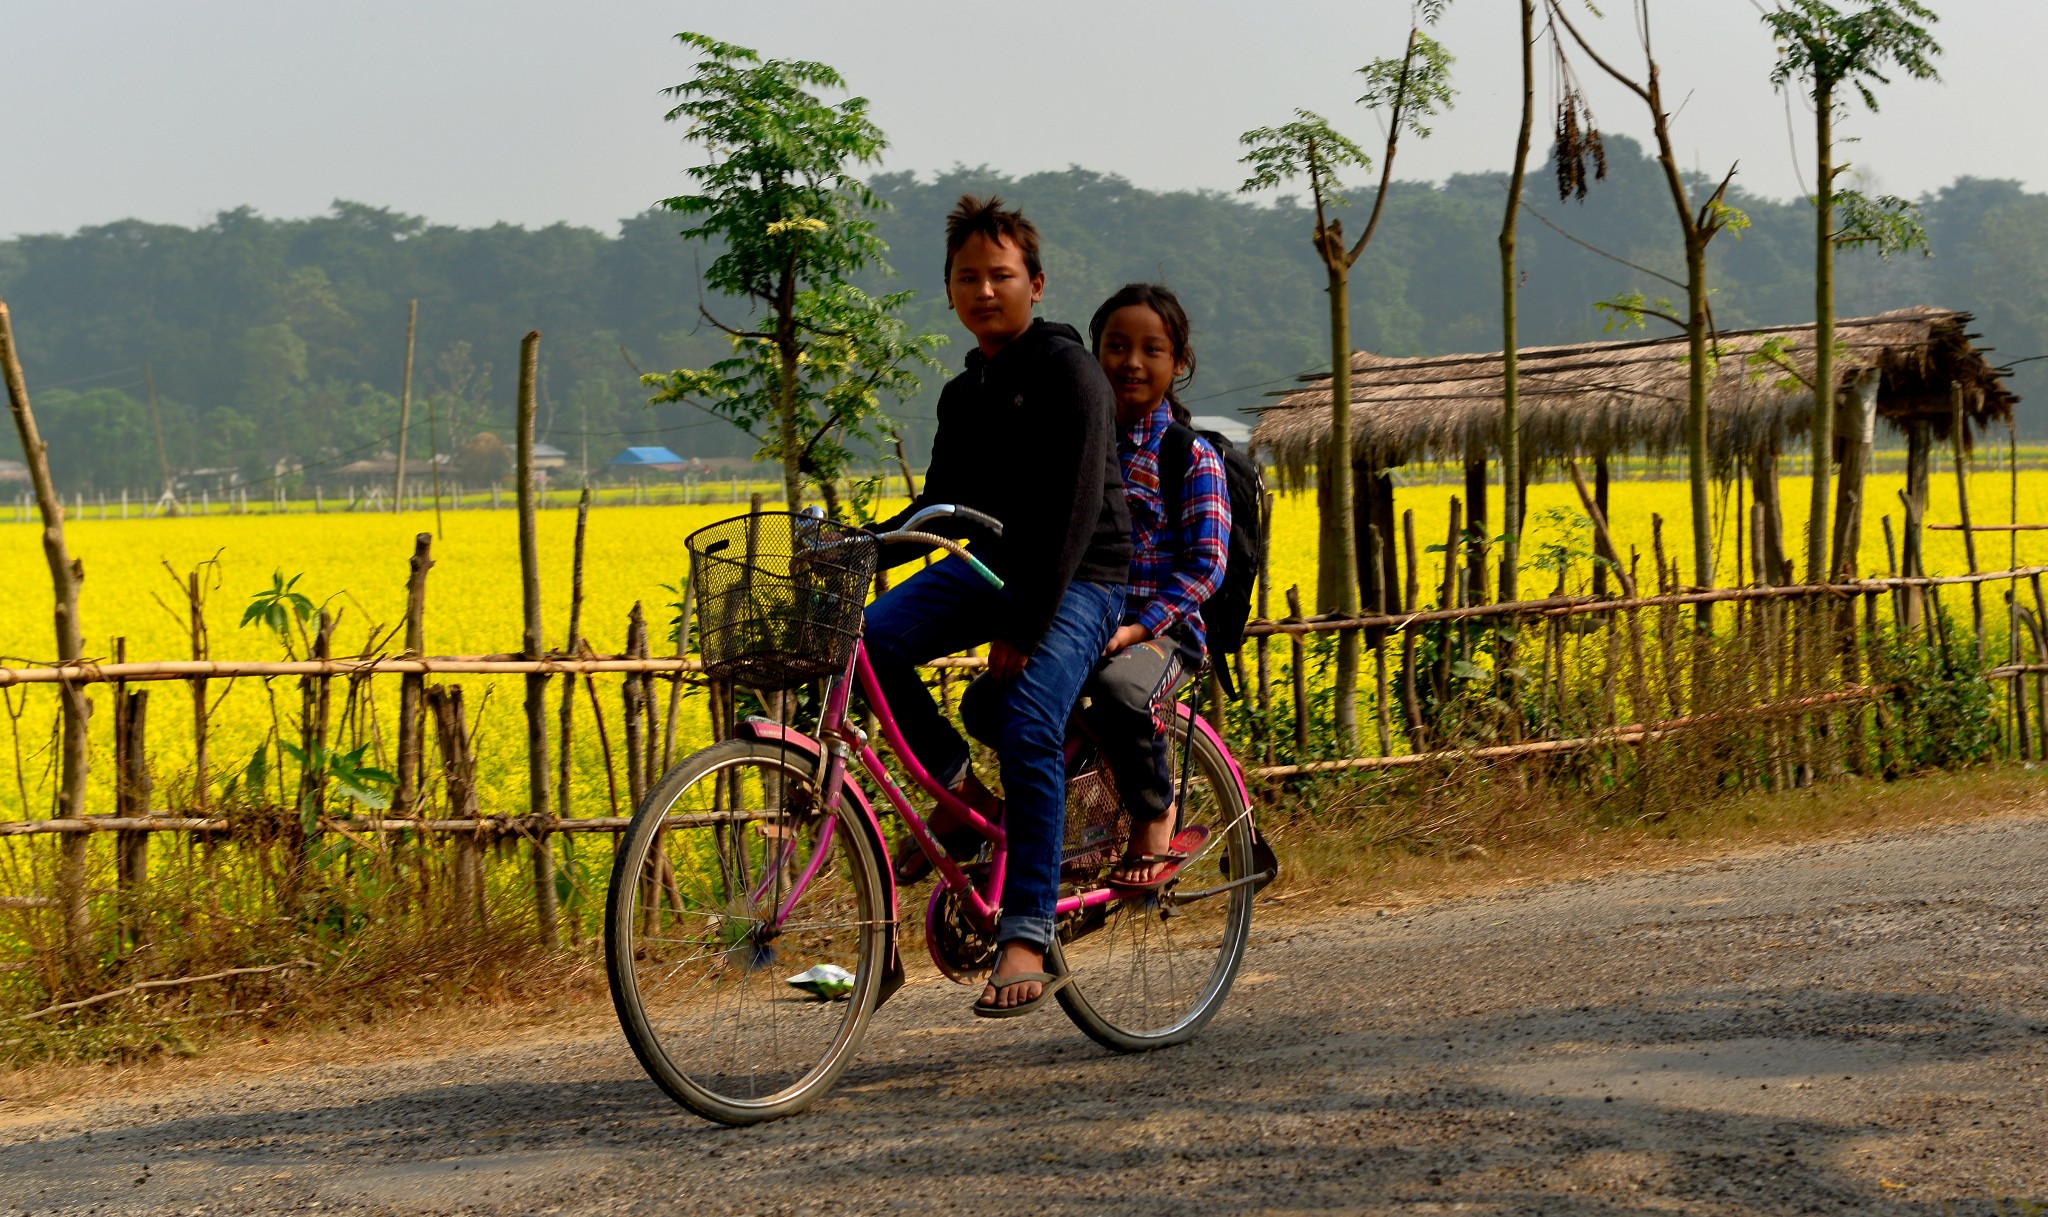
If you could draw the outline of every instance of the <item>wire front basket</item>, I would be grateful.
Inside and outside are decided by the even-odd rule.
[[[844,670],[860,635],[863,609],[876,566],[877,546],[873,536],[825,519],[777,511],[741,516],[704,527],[688,537],[700,646],[706,674],[759,690],[785,690]]]

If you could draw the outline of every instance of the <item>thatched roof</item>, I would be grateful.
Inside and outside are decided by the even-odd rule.
[[[1518,361],[1523,444],[1529,459],[1539,464],[1571,456],[1636,451],[1662,456],[1683,451],[1689,365],[1686,340],[1678,338],[1523,348]],[[1498,452],[1503,387],[1501,353],[1395,358],[1360,352],[1352,358],[1352,439],[1355,456],[1385,466]],[[2016,398],[1968,334],[1969,313],[1922,307],[1838,321],[1836,375],[1844,388],[1870,367],[1881,371],[1877,414],[1896,428],[1912,417],[1931,420],[1938,439],[1948,436],[1952,384],[1962,384],[1966,411],[1977,429],[2009,419]],[[1814,349],[1812,325],[1722,333],[1709,400],[1709,445],[1714,466],[1725,473],[1751,452],[1787,448],[1810,430]],[[1329,376],[1323,373],[1264,409],[1252,438],[1285,469],[1298,473],[1313,464],[1330,427]]]

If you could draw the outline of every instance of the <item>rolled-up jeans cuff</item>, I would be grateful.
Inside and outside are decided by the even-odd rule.
[[[997,931],[998,943],[1021,941],[1044,951],[1050,949],[1054,940],[1054,921],[1050,918],[1022,916],[1005,913],[1000,919]]]

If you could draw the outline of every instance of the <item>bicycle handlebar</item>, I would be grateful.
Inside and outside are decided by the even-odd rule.
[[[1004,581],[970,553],[959,542],[920,529],[919,525],[936,518],[957,518],[982,526],[999,538],[1004,529],[1001,522],[975,509],[955,504],[933,504],[917,512],[897,530],[876,536],[880,542],[905,541],[941,548],[964,561],[978,575],[999,591],[1004,587]]]
[[[986,528],[997,538],[1003,536],[1003,524],[997,519],[970,507],[953,504],[933,504],[919,511],[906,521],[899,532],[917,530],[927,519],[948,517],[959,518]]]

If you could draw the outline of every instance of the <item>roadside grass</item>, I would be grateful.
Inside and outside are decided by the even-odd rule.
[[[1613,816],[1588,803],[1545,806],[1515,785],[1459,794],[1436,807],[1435,824],[1419,815],[1400,816],[1386,784],[1342,780],[1317,783],[1286,794],[1261,814],[1260,826],[1282,858],[1283,878],[1260,899],[1259,919],[1306,920],[1343,907],[1397,907],[1516,886],[1662,869],[1711,858],[2048,811],[2048,766],[2014,764],[1926,772],[1892,781],[1850,777],[1782,793],[1753,792],[1711,801],[1691,801],[1633,816]]]
[[[2039,813],[2048,799],[2048,767],[2012,765],[1930,773],[1896,781],[1850,778],[1784,793],[1752,793],[1618,816],[1592,802],[1574,805],[1523,782],[1444,782],[1442,794],[1360,779],[1313,782],[1285,791],[1261,813],[1261,825],[1283,860],[1283,878],[1260,897],[1256,926],[1305,922],[1349,909],[1396,908],[1523,885],[1664,869],[1728,855]],[[346,980],[263,978],[224,1004],[213,992],[145,995],[108,1003],[84,1017],[0,1025],[0,1121],[70,1095],[117,1092],[147,1083],[180,1085],[315,1066],[344,1067],[400,1056],[434,1056],[515,1034],[521,1039],[606,1033],[613,1026],[598,943],[551,954],[514,946],[468,947],[449,940],[386,956],[373,971],[348,971]],[[905,901],[904,955],[915,977],[931,972],[919,939],[923,890]],[[526,937],[493,935],[498,944]]]

